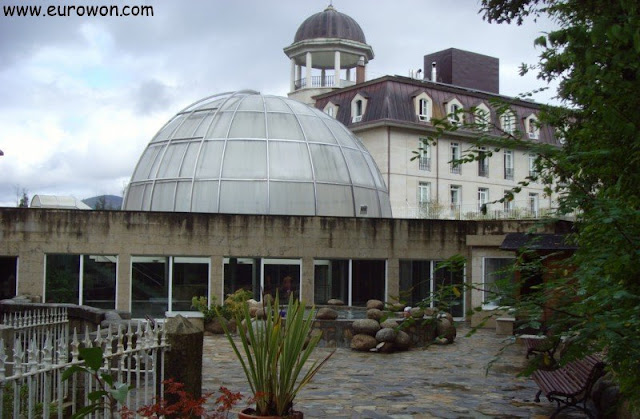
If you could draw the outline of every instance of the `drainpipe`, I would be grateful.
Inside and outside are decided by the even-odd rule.
[[[389,194],[389,198],[391,199],[390,178],[390,132],[391,130],[389,126],[387,128],[387,185]]]

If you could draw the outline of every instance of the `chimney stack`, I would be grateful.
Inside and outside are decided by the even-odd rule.
[[[436,62],[434,61],[432,62],[431,77],[431,81],[433,82],[437,82],[437,75]]]
[[[365,72],[365,62],[364,57],[360,57],[357,64],[356,71],[356,84],[359,84],[364,82],[366,77]]]

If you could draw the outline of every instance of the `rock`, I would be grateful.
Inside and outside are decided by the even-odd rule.
[[[351,349],[359,351],[368,351],[373,348],[375,348],[378,343],[376,339],[372,336],[364,334],[357,334],[352,337],[351,343]]]
[[[117,312],[113,311],[107,311],[104,315],[104,320],[107,321],[115,321],[122,320],[122,318]]]
[[[368,319],[372,319],[378,321],[378,322],[382,319],[383,315],[383,311],[382,311],[378,309],[368,309],[366,313]]]
[[[260,307],[255,310],[255,316],[253,316],[257,319],[265,319],[266,317],[266,309],[262,307]]]
[[[390,310],[394,312],[402,312],[405,308],[406,307],[405,304],[397,302],[390,305]]]
[[[383,310],[384,308],[384,304],[383,302],[379,300],[372,299],[367,301],[366,306],[367,309],[374,309]]]
[[[334,320],[338,318],[338,312],[335,310],[331,308],[324,307],[319,309],[316,315],[316,319],[321,320]]]
[[[391,342],[381,342],[377,344],[375,348],[374,348],[369,351],[376,352],[385,353],[389,353],[393,352],[394,348],[394,344]]]
[[[442,338],[446,339],[448,343],[453,343],[457,334],[456,329],[452,322],[445,318],[439,318],[436,324],[436,334],[438,338]]]
[[[453,316],[449,313],[448,312],[444,312],[439,314],[438,313],[438,318],[446,318],[452,324],[454,324]]]
[[[432,308],[428,308],[424,309],[424,315],[428,317],[432,317],[436,314],[436,310]]]
[[[381,328],[396,328],[398,325],[398,321],[393,319],[388,319],[380,323]]]
[[[262,308],[256,305],[250,305],[249,308],[249,313],[250,317],[255,318],[258,310]]]
[[[411,317],[416,318],[422,318],[424,315],[424,311],[422,308],[418,307],[413,307],[412,309],[411,307],[410,313]]]
[[[394,342],[397,336],[398,332],[395,330],[391,328],[384,328],[380,330],[376,333],[375,337],[378,342]]]
[[[331,299],[327,301],[327,305],[342,306],[346,304],[342,301],[343,300],[338,299]]]
[[[398,331],[394,342],[394,346],[398,349],[401,350],[405,350],[409,348],[411,344],[411,338],[409,334],[403,331]]]
[[[369,335],[373,337],[380,329],[380,324],[376,320],[368,319],[358,319],[353,322],[352,327],[354,334],[364,334]]]
[[[205,324],[205,331],[214,334],[224,334],[224,330],[222,324],[224,322],[228,330],[233,334],[236,330],[236,324],[235,320],[228,320],[224,318],[216,317]]]

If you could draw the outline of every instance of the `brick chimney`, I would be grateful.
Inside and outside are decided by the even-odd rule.
[[[356,84],[359,84],[365,82],[366,75],[365,70],[365,68],[366,70],[364,57],[360,57],[357,64],[356,71]]]

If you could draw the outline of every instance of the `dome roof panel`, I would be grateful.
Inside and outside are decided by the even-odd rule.
[[[216,212],[246,214],[361,216],[390,216],[390,205],[386,187],[378,169],[367,150],[358,146],[359,140],[339,122],[319,111],[292,99],[263,95],[249,90],[206,98],[188,107],[163,127],[143,152],[131,180],[122,207],[126,210]],[[372,208],[363,213],[362,207]]]

